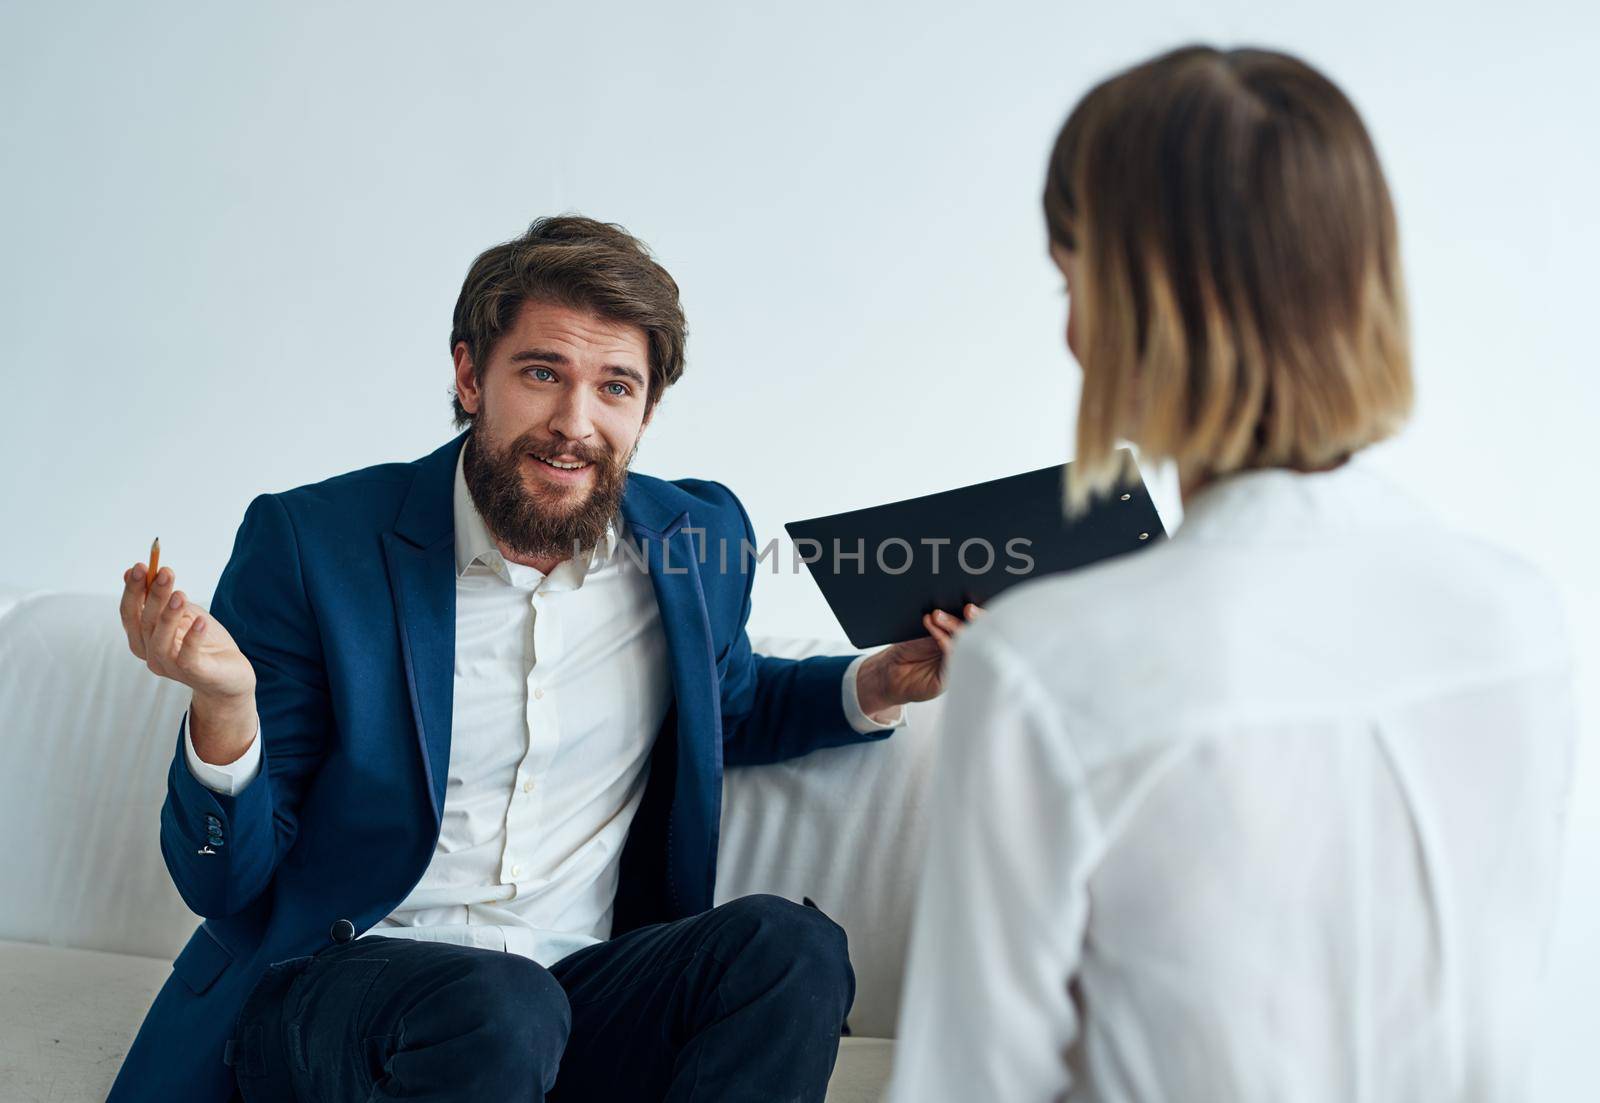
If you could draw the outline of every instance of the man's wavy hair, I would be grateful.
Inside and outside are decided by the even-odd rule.
[[[539,218],[519,237],[486,250],[472,263],[454,309],[450,346],[453,355],[458,343],[465,342],[479,385],[499,337],[512,326],[525,302],[543,302],[589,311],[611,322],[637,325],[645,331],[649,350],[648,411],[683,373],[687,328],[676,282],[653,257],[646,246],[620,226],[572,214]],[[473,421],[452,387],[455,428],[462,429]]]
[[[1083,375],[1069,503],[1077,507],[1116,484],[1118,439],[1133,442],[1149,460],[1173,459],[1183,474],[1201,481],[1246,468],[1323,468],[1396,431],[1409,414],[1413,394],[1405,303],[1394,210],[1374,146],[1355,108],[1339,88],[1302,60],[1272,51],[1188,46],[1156,57],[1099,83],[1071,111],[1050,158],[1042,203],[1049,237],[1056,247],[1080,255],[1082,276],[1072,291]]]

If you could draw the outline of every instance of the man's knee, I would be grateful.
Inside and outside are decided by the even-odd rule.
[[[472,1031],[481,1032],[483,1056],[493,1067],[495,1078],[515,1083],[541,1083],[547,1092],[553,1083],[570,1031],[571,1009],[562,987],[545,968],[526,958],[508,952],[502,956],[485,954],[471,957],[454,985],[440,995],[471,1009]]]
[[[737,960],[741,966],[782,973],[813,996],[833,996],[842,1005],[841,1018],[853,1001],[855,980],[848,953],[847,935],[841,927],[819,910],[772,895],[744,896],[721,906],[727,929],[740,945]]]

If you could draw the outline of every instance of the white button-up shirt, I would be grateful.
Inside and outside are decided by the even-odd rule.
[[[547,574],[503,558],[474,507],[464,481],[464,448],[458,457],[455,488],[456,636],[451,745],[439,844],[423,877],[397,909],[369,933],[448,941],[516,952],[547,964],[609,935],[621,851],[644,788],[651,746],[668,710],[671,690],[665,638],[651,581],[628,555],[617,554],[617,520],[587,560],[565,559]]]
[[[671,689],[667,650],[652,582],[633,557],[618,553],[619,516],[586,561],[567,559],[545,574],[501,556],[464,482],[464,448],[458,457],[453,495],[456,579],[456,633],[451,744],[440,836],[425,874],[399,906],[368,933],[508,950],[546,964],[609,936],[623,844],[645,788],[651,747],[669,708]],[[238,793],[260,772],[260,738],[231,765],[207,765],[196,756],[185,725],[187,762],[198,781],[219,792]],[[887,727],[862,713],[855,691],[859,659],[848,667],[841,691],[845,714],[860,733]]]
[[[1332,473],[1241,473],[1197,493],[1175,538],[1125,558],[1009,590],[956,645],[942,727],[928,862],[915,915],[890,1098],[894,1103],[1073,1100],[1519,1101],[1554,895],[1575,725],[1571,667],[1560,603],[1553,589],[1525,563],[1446,529],[1358,459]]]

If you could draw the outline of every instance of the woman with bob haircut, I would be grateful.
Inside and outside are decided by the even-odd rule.
[[[1050,250],[1068,285],[1067,344],[1084,372],[1069,508],[1118,488],[1117,442],[1178,469],[1186,518],[1173,539],[1082,571],[1030,581],[1003,594],[953,647],[927,859],[915,917],[890,1099],[895,1103],[1051,1100],[1330,1101],[1521,1099],[1554,894],[1575,724],[1565,621],[1554,589],[1520,560],[1448,529],[1378,474],[1360,452],[1402,426],[1413,398],[1395,216],[1373,144],[1349,99],[1316,69],[1278,52],[1187,47],[1157,57],[1099,83],[1070,113],[1049,160],[1043,203]]]

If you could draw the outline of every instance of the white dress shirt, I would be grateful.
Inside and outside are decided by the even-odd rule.
[[[518,953],[546,965],[609,936],[622,850],[647,779],[650,750],[669,708],[671,692],[668,656],[653,584],[631,556],[617,553],[619,516],[586,562],[568,558],[546,574],[503,558],[473,503],[464,478],[464,448],[457,463],[453,496],[456,573],[456,632],[451,742],[441,829],[430,865],[402,903],[367,934],[450,942]],[[238,793],[260,772],[260,738],[236,762],[218,766],[200,761],[186,735],[186,760],[197,781],[218,792]],[[905,723],[879,723],[864,714],[855,693],[859,659],[848,667],[841,689],[843,707],[855,729],[863,733]]]
[[[1007,591],[956,645],[942,729],[932,833],[916,911],[890,1098],[895,1103],[951,1101],[1479,1101],[1520,1099],[1552,906],[1576,722],[1563,614],[1554,590],[1523,562],[1442,527],[1359,458],[1330,473],[1259,472],[1234,475],[1197,493],[1175,538],[1124,558]]]

